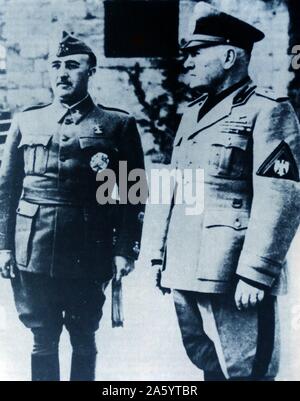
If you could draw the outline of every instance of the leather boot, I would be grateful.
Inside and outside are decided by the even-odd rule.
[[[204,371],[204,381],[226,381],[226,379],[222,372],[221,371],[213,372],[208,371]]]
[[[32,381],[59,381],[60,379],[59,359],[58,354],[44,355],[32,354],[31,359],[31,363]]]
[[[72,357],[71,370],[70,381],[94,381],[95,379],[96,358],[96,354],[85,355],[76,353],[73,352]]]

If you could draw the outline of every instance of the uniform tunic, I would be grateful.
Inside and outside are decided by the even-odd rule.
[[[197,215],[187,215],[187,202],[175,204],[170,210],[162,237],[168,241],[161,241],[161,251],[165,258],[166,267],[162,277],[163,286],[171,288],[208,293],[222,293],[230,291],[235,287],[238,275],[272,289],[272,294],[285,293],[287,281],[285,257],[299,224],[300,210],[300,193],[297,175],[300,162],[300,146],[299,123],[292,107],[286,98],[279,98],[272,94],[259,89],[249,81],[222,100],[198,121],[198,115],[207,98],[203,96],[188,107],[182,119],[175,141],[173,156],[173,167],[181,170],[185,174],[184,169],[204,169],[204,211]],[[274,160],[266,174],[260,173],[260,169],[274,152]],[[290,179],[292,172],[296,179]],[[280,155],[279,146],[283,149]],[[288,165],[287,171],[283,168]]]
[[[127,161],[128,171],[137,168],[144,169],[142,147],[134,118],[123,112],[95,105],[88,95],[82,102],[68,109],[56,100],[48,106],[23,112],[15,116],[9,131],[1,168],[0,193],[0,249],[14,249],[18,269],[25,272],[42,273],[53,277],[76,278],[96,278],[106,282],[112,275],[112,255],[120,255],[137,260],[142,227],[141,216],[144,205],[98,205],[95,192],[101,183],[96,181],[96,172],[92,167],[92,158],[104,156],[108,165],[104,166],[113,170],[118,178],[118,164],[120,160]]]

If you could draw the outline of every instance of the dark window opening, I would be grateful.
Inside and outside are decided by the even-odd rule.
[[[9,111],[5,111],[0,109],[0,164],[1,167],[1,162],[4,150],[4,146],[6,139],[7,135],[7,131],[9,130],[11,122],[11,114]],[[0,105],[0,108],[1,108],[2,105]]]
[[[178,55],[178,34],[179,12],[179,0],[105,0],[105,55],[108,57],[169,57]]]

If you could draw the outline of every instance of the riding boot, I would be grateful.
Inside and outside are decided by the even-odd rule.
[[[36,354],[32,354],[31,361],[32,381],[60,381],[60,376],[59,359],[58,354],[42,355]]]

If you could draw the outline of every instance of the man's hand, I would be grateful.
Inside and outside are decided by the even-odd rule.
[[[235,297],[235,302],[238,309],[238,310],[247,309],[252,306],[253,307],[254,307],[264,299],[265,292],[264,291],[250,285],[241,280],[239,280],[236,290]]]
[[[3,278],[7,279],[11,279],[15,278],[15,269],[16,271],[15,261],[11,251],[5,250],[4,251],[0,251],[0,273]]]
[[[115,279],[118,281],[120,281],[122,277],[127,275],[134,270],[134,260],[132,259],[126,258],[122,256],[116,256],[114,257],[115,275]]]

